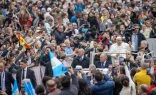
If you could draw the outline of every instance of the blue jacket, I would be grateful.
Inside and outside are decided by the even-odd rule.
[[[92,94],[93,95],[113,95],[113,92],[115,85],[114,81],[106,75],[104,75],[104,80],[100,82],[98,82],[91,86]],[[92,78],[87,78],[90,79]],[[87,81],[88,81],[88,80],[87,79]]]
[[[75,15],[73,16],[72,17],[70,20],[71,23],[75,23],[78,24],[77,19],[77,17]]]
[[[83,4],[79,4],[78,6],[78,4],[74,4],[75,11],[80,12],[82,12],[84,8],[84,5]]]

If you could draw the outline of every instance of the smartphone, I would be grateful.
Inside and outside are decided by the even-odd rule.
[[[88,28],[90,26],[88,25],[84,25],[84,28]]]
[[[150,74],[150,68],[145,69],[147,70],[147,74]]]
[[[112,71],[112,67],[113,69],[112,65],[109,65],[108,69],[110,70],[108,71]]]
[[[122,62],[124,62],[124,58],[122,57],[120,57],[119,60],[120,65],[122,65]]]

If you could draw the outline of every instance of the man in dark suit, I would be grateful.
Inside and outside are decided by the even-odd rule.
[[[5,70],[4,64],[2,63],[0,63],[0,90],[3,92],[5,92],[9,95],[13,94],[12,93],[11,83],[13,86],[14,82],[14,77],[13,79],[12,74],[6,71]]]
[[[101,54],[100,57],[100,61],[95,62],[96,69],[97,68],[108,68],[109,66],[109,65],[113,64],[111,62],[107,61],[107,55],[105,54]]]
[[[87,52],[89,59],[90,57],[90,52],[92,52],[97,53],[98,49],[97,51],[98,41],[99,40],[94,40],[93,44],[94,46],[94,47],[88,50]]]
[[[72,63],[72,67],[74,68],[78,65],[82,66],[82,68],[89,68],[90,61],[89,58],[84,55],[84,49],[79,49],[78,52],[78,56],[75,58],[74,59]]]
[[[31,79],[29,80],[33,83],[32,84],[34,87],[35,88],[37,84],[36,82],[36,78],[33,70],[29,69],[28,67],[27,69],[27,61],[24,59],[22,59],[20,63],[20,65],[21,69],[17,71],[16,78],[18,85],[19,89],[21,89],[21,83],[23,79]]]

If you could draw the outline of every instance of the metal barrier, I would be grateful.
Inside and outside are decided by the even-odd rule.
[[[150,51],[152,51],[156,52],[156,38],[149,38],[147,39],[148,45],[148,47]],[[156,53],[153,53],[152,56],[155,57],[156,57]]]

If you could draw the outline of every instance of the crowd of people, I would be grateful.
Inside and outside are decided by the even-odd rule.
[[[152,54],[150,54],[149,45],[147,39],[152,38],[152,39],[156,38],[156,0],[36,0],[0,0],[0,95],[12,95],[14,80],[17,80],[18,88],[21,95],[27,95],[24,86],[24,82],[31,82],[35,90],[36,95],[156,95],[156,60]],[[53,71],[49,53],[52,52],[55,56],[69,71],[61,76],[55,77]],[[42,75],[42,84],[38,84],[36,81],[36,76],[32,68],[36,66],[41,66],[45,67],[44,75]],[[89,71],[85,72],[86,67]],[[39,69],[38,73],[41,73]]]

